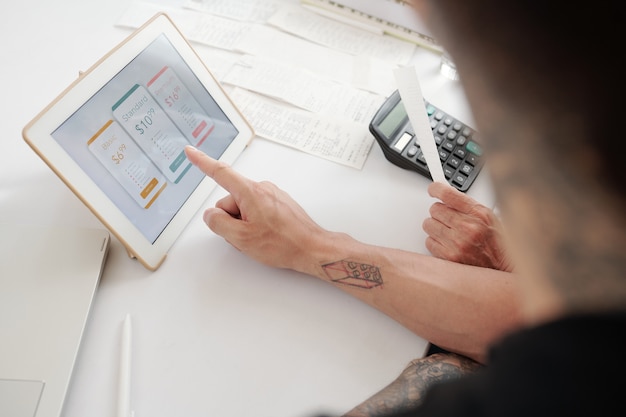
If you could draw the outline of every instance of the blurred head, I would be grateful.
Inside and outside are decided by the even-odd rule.
[[[616,58],[624,14],[619,2],[606,2],[587,7],[564,2],[562,6],[522,0],[413,0],[414,6],[437,39],[455,60],[459,74],[484,144],[498,202],[501,209],[516,267],[523,276],[526,304],[530,319],[539,320],[556,314],[626,308],[626,179],[619,126],[624,88]]]

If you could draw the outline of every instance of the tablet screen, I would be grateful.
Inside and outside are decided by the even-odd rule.
[[[218,160],[239,132],[170,42],[166,35],[162,33],[52,133],[53,139],[57,142],[150,242],[153,244],[205,176],[186,159],[183,148],[190,144]]]

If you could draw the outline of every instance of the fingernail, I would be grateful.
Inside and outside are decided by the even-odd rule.
[[[209,223],[210,213],[208,209],[203,213],[203,221],[208,225]]]

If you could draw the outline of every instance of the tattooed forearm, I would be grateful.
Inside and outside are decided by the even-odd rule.
[[[347,413],[342,417],[374,417],[386,415],[415,407],[420,404],[427,389],[436,384],[448,380],[455,379],[472,372],[481,367],[479,363],[459,355],[449,353],[443,354],[438,353],[411,362],[398,378],[382,390]]]
[[[368,289],[382,286],[383,282],[382,276],[379,268],[375,266],[347,260],[339,261],[322,265],[322,267],[329,279],[333,282]]]

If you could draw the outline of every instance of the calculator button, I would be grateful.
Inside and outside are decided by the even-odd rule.
[[[432,130],[433,130],[437,127],[438,123],[438,121],[434,119],[433,118],[430,122],[431,131]]]
[[[425,157],[422,152],[420,152],[417,157],[416,160],[417,162],[422,164],[424,166],[428,165],[427,164]]]
[[[447,150],[450,152],[452,152],[455,148],[455,143],[451,141],[445,141],[442,146]]]
[[[461,165],[461,161],[457,158],[453,156],[453,157],[450,158],[447,163],[456,169]]]
[[[463,147],[457,147],[455,151],[454,150],[454,154],[462,159],[463,159],[466,157],[467,153]]]
[[[452,168],[448,166],[444,166],[443,168],[446,179],[450,180],[449,179],[454,175],[455,170]]]
[[[466,159],[466,161],[474,166],[478,165],[479,159],[476,155],[469,153]]]
[[[446,132],[447,128],[444,124],[440,125],[436,132],[442,135]]]
[[[401,153],[413,137],[412,135],[406,132],[405,132],[398,140],[393,146],[394,149],[400,153]]]
[[[457,145],[462,146],[467,142],[467,138],[465,136],[461,135],[462,136],[458,136],[456,140]]]
[[[447,135],[447,138],[451,140],[454,140],[456,138],[457,134],[457,132],[453,130],[450,130]]]
[[[435,135],[434,138],[437,145],[440,146],[443,141],[443,139],[439,136]]]
[[[462,127],[462,124],[457,122],[457,123],[454,124],[453,129],[456,131],[460,131]]]
[[[446,118],[444,119],[444,123],[446,126],[450,126],[452,123],[452,119],[450,118]]]
[[[469,176],[473,169],[473,168],[470,164],[464,163],[463,163],[459,171]]]
[[[463,136],[469,137],[469,136],[472,132],[470,128],[466,127],[465,127],[462,132]]]
[[[444,113],[440,111],[436,113],[435,113],[434,117],[436,120],[440,120],[444,117]]]
[[[426,108],[428,116],[430,116],[434,114],[436,110],[437,109],[433,106],[429,104]]]
[[[440,149],[439,150],[439,155],[442,162],[445,162],[449,156],[449,153],[444,150]]]
[[[466,149],[470,152],[477,156],[481,156],[482,154],[482,148],[477,143],[473,141],[469,141],[466,146]]]
[[[460,186],[462,186],[465,182],[467,178],[466,176],[460,173],[457,173],[453,178],[453,182]]]
[[[417,146],[413,145],[407,150],[407,154],[409,157],[413,157],[418,154],[419,149]]]

